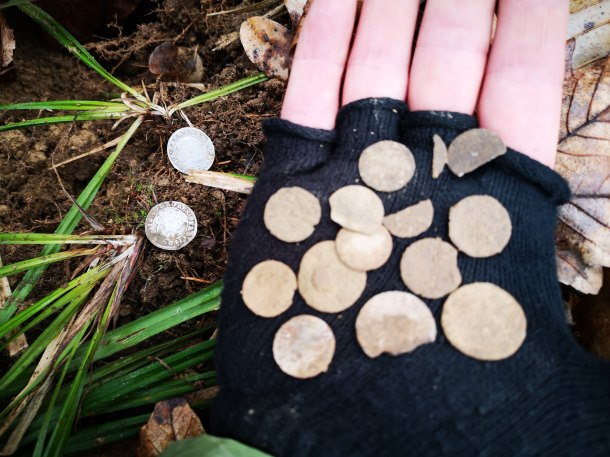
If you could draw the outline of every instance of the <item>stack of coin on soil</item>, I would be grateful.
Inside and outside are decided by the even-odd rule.
[[[185,204],[175,201],[167,201],[153,207],[147,216],[145,223],[145,232],[147,237],[152,244],[162,249],[169,250],[177,250],[184,247],[193,240],[197,232],[197,221],[194,212]],[[191,127],[185,127],[176,131],[170,136],[167,147],[168,158],[176,169],[185,174],[195,170],[209,170],[215,159],[214,145],[208,136],[201,130]]]

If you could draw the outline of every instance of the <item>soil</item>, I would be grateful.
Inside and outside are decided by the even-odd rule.
[[[244,195],[207,188],[185,182],[182,175],[171,166],[165,153],[166,139],[176,129],[187,125],[177,117],[172,124],[156,119],[148,119],[122,153],[89,211],[111,234],[136,233],[144,237],[143,223],[148,211],[156,202],[179,200],[191,207],[197,215],[199,228],[197,237],[188,246],[177,252],[159,250],[148,244],[139,270],[123,300],[119,325],[160,308],[220,279],[224,273],[228,247],[245,201]],[[238,30],[244,18],[255,13],[223,15],[207,18],[205,12],[230,9],[241,4],[241,0],[159,0],[141,3],[133,15],[119,26],[103,30],[123,30],[119,36],[111,39],[96,39],[88,44],[92,53],[121,79],[133,85],[145,84],[149,93],[162,92],[167,101],[183,100],[201,93],[198,89],[157,80],[147,69],[148,56],[157,45],[167,41],[198,50],[203,60],[205,89],[219,87],[258,72],[249,61],[238,42],[217,52],[212,50],[221,36]],[[128,127],[128,121],[113,129],[113,122],[102,121],[93,123],[65,124],[0,133],[0,231],[52,232],[72,205],[50,166],[110,142]],[[32,23],[14,11],[6,15],[16,34],[14,70],[0,79],[0,104],[23,101],[74,99],[104,99],[116,97],[116,89],[55,44]],[[215,144],[217,161],[212,170],[256,175],[262,160],[261,120],[278,114],[285,85],[277,81],[269,81],[186,111],[193,125],[204,130]],[[565,292],[576,322],[576,334],[587,348],[609,359],[610,313],[607,299],[584,300],[574,292]],[[106,150],[59,167],[59,175],[67,192],[76,197],[109,154]],[[75,265],[60,265],[50,268],[31,299],[59,286],[68,278]],[[0,256],[5,264],[37,255],[39,247],[0,247]],[[45,113],[11,112],[0,117],[0,122],[5,123]],[[75,233],[91,231],[86,222],[81,222]],[[133,453],[133,441],[120,448],[128,455]],[[123,455],[113,450],[107,450],[98,455]],[[160,342],[173,336],[167,334],[159,336]],[[278,19],[286,24],[289,18],[285,15]]]

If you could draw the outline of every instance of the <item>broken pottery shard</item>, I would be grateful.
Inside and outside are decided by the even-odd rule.
[[[463,199],[451,208],[449,214],[449,237],[459,250],[472,257],[478,258],[489,257],[501,252],[510,240],[512,230],[512,226],[509,214],[502,204],[493,197],[485,195],[475,195]]]
[[[390,234],[387,229],[383,227],[379,227],[377,231],[370,235],[352,231],[347,229],[341,229],[338,233],[336,239],[336,245],[337,253],[341,261],[351,268],[360,271],[367,271],[377,269],[384,265],[390,256],[392,251],[392,239]]]
[[[473,129],[465,132],[456,137],[450,145],[448,149],[448,155],[447,159],[448,165],[453,173],[460,177],[467,173],[471,172],[497,157],[506,153],[506,147],[501,139],[494,133],[485,129]]]
[[[303,188],[297,187],[288,187],[279,190],[269,198],[264,211],[264,222],[266,227],[274,236],[283,241],[288,242],[297,242],[302,241],[309,237],[314,231],[315,227],[319,222],[321,217],[321,208],[318,199],[312,194]]]
[[[447,157],[448,153],[447,148],[443,140],[439,135],[435,134],[433,137],[434,148],[433,149],[432,172],[432,176],[434,179],[438,178],[444,169],[447,162]]]
[[[461,276],[457,262],[457,251],[453,246],[439,238],[426,238],[417,241],[406,248],[401,259],[400,268],[402,278],[405,284],[412,292],[423,297],[433,299],[441,298],[456,289],[461,284]]]
[[[383,219],[384,226],[389,230],[392,235],[401,238],[415,237],[425,232],[431,225],[433,221],[434,209],[431,200],[425,200],[395,213],[387,216]]]
[[[374,358],[384,353],[395,355],[411,352],[421,345],[433,342],[436,338],[437,332],[435,320],[431,312],[424,302],[412,294],[399,291],[387,291],[379,294],[371,298],[361,309],[356,320],[356,335],[360,345],[367,356]]]
[[[413,177],[415,170],[415,161],[412,153],[407,147],[398,142],[386,140],[375,143],[365,149],[362,153],[359,160],[359,173],[365,183],[370,187],[378,191],[387,192],[393,192],[398,190],[405,186]]]
[[[354,304],[364,291],[367,276],[365,272],[357,271],[345,265],[338,257],[334,241],[323,241],[312,246],[303,256],[298,274],[298,288],[301,295],[307,304],[318,311],[330,313],[335,313],[345,310]]]
[[[358,232],[369,234],[374,233],[381,226],[384,215],[384,208],[381,199],[371,190],[363,186],[357,185],[351,185],[340,188],[330,196],[329,201],[331,210],[330,217],[333,221],[345,228]]]
[[[260,263],[253,267],[247,275],[243,283],[241,292],[244,302],[249,309],[255,314],[262,317],[274,317],[279,315],[288,309],[292,303],[294,293],[297,288],[297,279],[290,267],[283,263],[275,260],[268,260]]]
[[[493,284],[480,282],[466,285],[453,292],[446,300],[442,313],[441,322],[445,335],[451,344],[459,351],[475,359],[487,361],[495,361],[505,359],[515,354],[525,340],[527,324],[525,315],[522,308],[512,295],[503,289]]]
[[[334,355],[335,347],[335,339],[331,328],[320,318],[309,315],[300,315],[292,318],[282,325],[276,334],[273,343],[273,355],[277,364],[283,372],[296,378],[305,379],[314,377],[327,371]]]

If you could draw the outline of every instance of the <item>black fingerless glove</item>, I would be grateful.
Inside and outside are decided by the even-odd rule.
[[[461,133],[478,127],[474,117],[450,112],[409,112],[403,102],[386,99],[365,99],[341,108],[334,132],[306,128],[277,118],[264,124],[267,144],[264,164],[232,242],[221,307],[216,358],[220,391],[212,411],[210,433],[233,438],[276,456],[302,456],[487,455],[491,456],[542,455],[610,455],[610,386],[607,365],[584,352],[575,343],[566,324],[554,261],[554,234],[557,206],[569,199],[569,190],[563,178],[545,166],[513,150],[460,177],[445,168],[438,178],[432,178],[433,136],[438,135],[448,145]],[[475,259],[460,250],[457,260],[462,286],[488,282],[509,293],[525,313],[526,337],[513,354],[493,360],[476,359],[458,342],[462,324],[458,307],[456,339],[447,336],[451,318],[442,314],[451,293],[435,299],[419,296],[431,312],[438,331],[434,339],[405,354],[367,357],[357,337],[355,327],[360,310],[371,298],[386,291],[418,292],[407,287],[401,275],[401,260],[406,248],[421,239],[440,239],[452,246],[449,234],[449,210],[464,198],[479,195],[494,197],[507,211],[513,228],[508,242],[499,254]],[[434,209],[433,223],[425,232],[409,239],[392,236],[393,250],[383,267],[366,272],[366,287],[353,306],[336,313],[320,312],[308,305],[297,289],[290,307],[275,318],[255,316],[242,300],[243,279],[259,262],[277,259],[298,275],[302,256],[320,241],[334,240],[341,227],[330,219],[329,197],[342,186],[363,185],[358,166],[360,155],[366,147],[383,140],[397,141],[408,147],[415,159],[415,173],[407,185],[395,192],[377,192],[387,215],[429,199]],[[316,316],[328,324],[337,343],[328,370],[308,379],[298,379],[282,371],[274,359],[273,346],[276,333],[285,322],[298,315]],[[321,218],[311,235],[301,242],[283,242],[270,233],[262,217],[269,198],[281,188],[298,186],[316,196],[321,206]]]

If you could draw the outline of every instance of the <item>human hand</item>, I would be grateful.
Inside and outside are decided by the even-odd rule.
[[[300,38],[280,119],[265,125],[268,141],[263,168],[233,239],[222,301],[216,357],[221,390],[212,415],[211,432],[234,438],[277,455],[543,455],[602,454],[610,449],[610,394],[604,386],[609,368],[588,356],[576,345],[565,322],[555,269],[553,232],[557,205],[568,198],[567,184],[552,171],[560,110],[564,36],[568,9],[566,0],[501,0],[496,38],[487,59],[495,1],[429,0],[410,72],[408,70],[418,0],[366,0],[349,59],[348,54],[357,0],[317,0],[311,7]],[[383,265],[352,274],[330,249],[321,254],[315,250],[337,245],[338,233],[350,228],[331,213],[331,195],[353,184],[366,189],[387,216],[427,201],[434,211],[431,223],[414,236],[392,234],[390,254]],[[506,246],[481,258],[467,253],[451,235],[449,214],[459,203],[478,196],[494,199],[507,213],[513,228]],[[447,144],[478,125],[496,132],[512,150],[462,177],[445,170],[437,177],[431,175],[435,134]],[[395,190],[381,190],[367,182],[359,165],[364,149],[386,140],[413,153],[415,168],[410,182]],[[397,293],[427,312],[414,319],[399,315],[380,320],[372,331],[384,354],[367,351],[357,327],[363,308],[388,291]],[[271,199],[287,188],[302,188],[315,212],[288,200],[276,220],[289,220],[292,231],[285,238],[265,216]],[[407,253],[417,242],[439,242],[451,253],[442,262],[432,254],[407,263],[409,275],[402,271]],[[449,317],[448,303],[477,283],[495,292],[484,300],[471,294],[462,311]],[[444,290],[415,290],[410,274],[428,270],[429,281]],[[271,259],[282,264],[282,274],[255,277],[253,270]],[[286,325],[303,316],[322,327],[324,334],[308,333],[311,328]],[[305,260],[314,251],[324,260],[314,270]],[[445,283],[438,280],[448,265],[458,265]],[[380,252],[364,241],[364,259]],[[398,347],[388,345],[385,335],[399,336]],[[488,225],[470,227],[485,237]],[[357,197],[351,203],[366,212]],[[312,282],[318,298],[310,296]],[[475,206],[472,219],[481,216]]]
[[[296,123],[315,128],[333,129],[339,105],[370,97],[386,97],[407,101],[410,110],[441,110],[472,114],[476,111],[480,126],[497,132],[507,145],[551,167],[555,158],[560,115],[566,29],[569,9],[567,0],[500,0],[497,29],[490,51],[490,39],[496,0],[428,0],[412,62],[412,43],[419,4],[417,0],[365,0],[353,45],[350,51],[357,1],[348,0],[325,0],[312,4],[297,47],[281,116]]]

